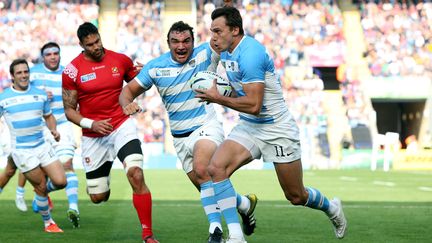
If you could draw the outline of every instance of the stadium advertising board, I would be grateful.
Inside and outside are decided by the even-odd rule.
[[[432,150],[428,149],[429,150],[421,149],[419,150],[418,150],[414,153],[407,152],[406,150],[402,150],[398,151],[395,157],[395,159],[393,163],[393,169],[396,170],[432,170]]]

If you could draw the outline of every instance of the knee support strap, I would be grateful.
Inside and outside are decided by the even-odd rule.
[[[91,194],[98,194],[106,192],[110,190],[109,183],[110,185],[110,180],[109,176],[104,176],[106,177],[102,177],[93,179],[87,179],[87,185],[88,193]]]
[[[138,167],[142,169],[143,161],[143,155],[141,154],[130,154],[125,158],[123,163],[124,165],[125,172],[127,173],[130,168],[133,167]]]

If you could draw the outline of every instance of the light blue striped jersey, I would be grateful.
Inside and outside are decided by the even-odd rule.
[[[51,114],[50,106],[46,92],[30,85],[26,91],[20,91],[16,90],[11,87],[6,89],[3,93],[0,94],[0,117],[4,116],[6,122],[9,128],[11,136],[11,149],[20,149],[33,148],[43,144],[45,141],[43,134],[43,130],[45,123],[43,116]]]
[[[220,58],[222,65],[225,67],[229,81],[240,97],[245,95],[242,84],[258,82],[264,82],[265,86],[264,91],[263,103],[260,114],[257,116],[241,112],[239,114],[241,119],[250,122],[260,124],[271,124],[291,116],[283,97],[282,89],[279,77],[275,73],[273,61],[266,51],[265,47],[253,38],[249,36],[244,36],[232,53],[226,51],[221,53]]]
[[[60,66],[56,71],[52,71],[45,67],[43,63],[33,66],[30,70],[30,80],[33,86],[43,90],[50,91],[53,93],[53,98],[49,100],[50,104],[53,114],[56,119],[58,125],[67,121],[65,114],[64,109],[62,98],[62,74],[64,67]]]
[[[217,119],[216,113],[213,105],[206,105],[199,102],[199,99],[193,97],[196,96],[187,82],[196,72],[211,69],[215,70],[219,57],[211,48],[207,42],[194,49],[189,61],[184,64],[177,63],[171,57],[171,53],[167,52],[159,57],[152,60],[144,66],[140,73],[135,78],[142,87],[146,90],[150,89],[154,84],[159,92],[168,114],[170,122],[171,132],[174,135],[190,132],[195,130],[211,119]]]

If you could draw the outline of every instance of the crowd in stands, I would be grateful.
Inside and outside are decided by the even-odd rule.
[[[160,1],[148,1],[120,0],[119,5],[117,36],[117,51],[126,54],[134,60],[144,64],[152,59],[161,55],[165,50],[163,50],[163,43],[166,39],[162,32],[162,28],[161,13],[163,5]],[[144,109],[144,111],[136,116],[139,137],[145,142],[160,142],[164,141],[164,137],[167,126],[165,116],[165,110],[156,89],[154,87],[137,98]]]
[[[76,35],[76,31],[79,25],[85,21],[96,23],[98,16],[99,8],[95,0],[79,1],[45,1],[10,0],[6,1],[2,1],[0,5],[0,46],[0,91],[10,85],[9,68],[11,61],[17,58],[25,58],[31,64],[39,62],[40,54],[40,49],[44,43],[51,41],[55,41],[61,46],[78,46],[78,41]]]
[[[319,126],[316,117],[324,117],[320,92],[322,93],[322,80],[311,77],[303,83],[289,76],[289,66],[301,66],[301,68],[308,68],[307,60],[304,55],[304,47],[343,41],[341,15],[339,10],[333,1],[311,1],[235,1],[243,16],[246,33],[253,36],[267,47],[270,54],[274,59],[276,68],[283,81],[285,95],[296,118],[302,124],[315,124],[317,130]],[[32,63],[38,62],[40,45],[48,41],[56,41],[62,46],[77,46],[76,30],[78,25],[85,21],[96,21],[98,16],[98,6],[95,1],[31,1],[10,1],[1,8],[0,31],[11,35],[1,35],[0,72],[0,80],[3,88],[9,86],[8,67],[11,60],[18,57],[24,57]],[[123,52],[134,60],[145,63],[164,52],[163,44],[166,40],[162,32],[161,12],[164,3],[157,1],[119,0],[119,6],[116,51]],[[165,113],[156,90],[151,90],[140,98],[146,111],[137,116],[138,125],[143,141],[150,142],[161,141],[166,128]],[[220,1],[211,1],[197,0],[197,44],[210,39],[210,13]],[[238,119],[235,111],[222,108],[228,129]],[[318,80],[313,89],[303,88]],[[64,19],[68,20],[66,27]]]
[[[386,77],[393,76],[421,75],[432,71],[432,3],[420,1],[416,4],[411,2],[405,3],[388,3],[370,1],[359,4],[361,11],[361,21],[367,46],[366,56],[372,75]]]
[[[303,130],[315,137],[324,131],[327,125],[326,113],[323,107],[323,81],[311,72],[311,64],[306,52],[307,48],[317,46],[330,46],[342,49],[344,45],[342,15],[335,1],[327,0],[306,0],[302,1],[286,0],[273,1],[267,0],[237,0],[234,4],[242,13],[245,32],[264,44],[274,60],[277,72],[281,77],[285,97],[294,116]],[[432,11],[432,4],[428,3],[405,5],[376,3],[369,1],[361,3],[362,23],[368,47],[366,55],[373,75],[390,75],[419,74],[432,70],[432,45],[431,41]],[[11,60],[24,56],[31,64],[39,61],[39,48],[47,41],[56,41],[62,46],[78,46],[76,31],[78,25],[85,21],[97,22],[99,8],[96,0],[44,1],[11,0],[0,3],[0,32],[9,34],[0,34],[0,90],[10,85],[8,70]],[[164,6],[163,1],[149,0],[119,0],[119,5],[116,50],[130,56],[133,60],[145,63],[165,52],[164,45],[166,38],[163,32],[161,12]],[[166,114],[157,91],[152,89],[139,98],[146,111],[137,116],[137,122],[141,138],[146,142],[158,142],[163,141],[167,126],[165,119]],[[208,41],[211,35],[210,31],[211,13],[215,7],[221,4],[221,0],[196,0],[197,8],[196,44]],[[363,98],[356,80],[345,80],[340,83],[346,104],[356,107],[362,107]],[[236,122],[237,116],[236,112],[222,107],[224,121],[228,129]],[[352,109],[348,116],[357,117],[356,109]]]

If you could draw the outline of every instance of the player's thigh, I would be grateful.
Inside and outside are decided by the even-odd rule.
[[[215,119],[209,122],[202,126],[191,134],[193,141],[192,146],[193,152],[193,162],[195,169],[197,166],[202,167],[207,167],[210,162],[211,158],[215,152],[217,148],[224,140],[224,131],[221,123]]]
[[[214,173],[218,171],[222,173],[223,170],[224,176],[228,177],[235,171],[242,166],[250,162],[252,158],[250,151],[242,144],[235,140],[227,139],[222,143],[216,151],[211,160],[210,165],[210,169],[213,177],[219,178]]]
[[[254,159],[259,159],[261,156],[261,151],[260,151],[256,140],[252,134],[250,128],[241,124],[237,124],[232,130],[225,141],[220,145],[212,158],[211,162],[212,166],[221,167],[226,167],[230,175],[233,172],[241,166],[248,163]]]
[[[61,161],[57,160],[53,162],[46,166],[42,167],[43,170],[49,178],[50,178],[54,185],[59,185],[66,184],[66,179],[65,172],[63,166],[60,162]]]
[[[33,169],[23,173],[26,179],[31,183],[33,187],[38,188],[37,190],[41,191],[41,188],[45,188],[46,183],[45,174],[42,169],[39,166]]]
[[[199,139],[201,140],[197,141],[194,147],[193,154],[193,165],[194,167],[201,166],[208,166],[210,162],[211,158],[215,152],[217,148],[217,144],[214,141],[206,139]]]
[[[14,162],[12,156],[13,155],[8,155],[7,160],[7,161],[5,169],[5,173],[8,177],[12,177],[15,173],[17,169],[17,167]]]

